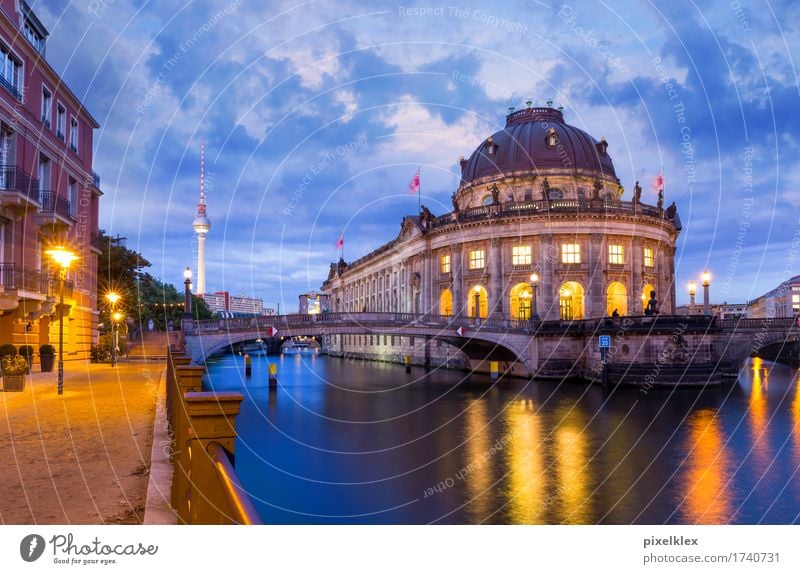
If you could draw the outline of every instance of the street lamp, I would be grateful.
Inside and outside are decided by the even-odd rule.
[[[690,298],[690,314],[694,314],[695,306],[696,283],[692,280],[688,285],[689,292]]]
[[[185,291],[184,312],[184,319],[192,319],[192,308],[191,289],[192,285],[191,281],[192,277],[192,273],[191,268],[187,266],[184,270],[183,274],[184,278]]]
[[[112,316],[112,332],[113,336],[112,359],[112,366],[117,364],[118,360],[119,346],[118,342],[119,328],[119,323],[123,317],[121,313],[115,311]]]
[[[704,296],[703,311],[705,316],[710,316],[709,290],[710,284],[710,274],[706,269],[702,275],[702,283],[704,291]]]
[[[530,275],[530,279],[532,287],[532,297],[531,320],[540,320],[537,312],[537,290],[539,279],[539,275],[535,272]]]
[[[120,295],[112,291],[106,294],[106,300],[110,303],[111,307],[112,329],[112,343],[111,366],[114,367],[117,363],[117,351],[116,322],[119,315],[116,311],[116,305],[120,298]]]
[[[480,287],[476,285],[473,289],[475,302],[475,318],[478,319],[480,318]]]
[[[60,290],[59,323],[59,345],[57,375],[57,391],[58,395],[63,395],[63,326],[64,304],[64,297],[65,283],[68,269],[72,262],[79,258],[77,255],[63,246],[57,246],[50,249],[46,252],[60,268],[59,278]]]

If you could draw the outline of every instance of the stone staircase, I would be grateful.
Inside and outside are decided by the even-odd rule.
[[[131,340],[126,357],[128,361],[164,361],[167,357],[167,347],[170,345],[179,345],[181,337],[181,332],[171,331],[173,332],[143,332]]]

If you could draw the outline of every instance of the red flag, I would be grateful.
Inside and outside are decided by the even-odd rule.
[[[336,248],[339,249],[343,248],[344,241],[343,236],[340,236],[336,244]]]
[[[660,192],[664,190],[663,168],[655,179],[653,183],[653,190],[656,192]]]
[[[409,184],[409,194],[415,194],[419,193],[420,187],[420,170],[418,169],[416,173],[412,179]]]

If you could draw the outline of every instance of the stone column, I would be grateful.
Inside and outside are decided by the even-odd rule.
[[[453,304],[453,317],[460,317],[464,308],[465,301],[463,297],[462,281],[463,271],[463,243],[457,243],[452,246],[451,265]]]
[[[657,279],[655,287],[656,289],[657,309],[659,313],[668,313],[670,294],[670,286],[668,276],[668,267],[666,261],[666,252],[669,247],[661,243],[657,247],[656,264],[656,271]]]
[[[434,302],[436,298],[434,291],[434,274],[437,270],[433,263],[434,257],[429,245],[423,254],[422,267],[422,308],[418,312],[427,314],[434,312]]]
[[[665,313],[674,314],[677,305],[676,300],[675,266],[674,260],[675,256],[675,249],[674,245],[668,245],[665,247],[668,271],[668,284],[669,296],[664,299],[668,307],[661,312]]]
[[[603,234],[593,233],[590,239],[588,265],[589,278],[585,304],[586,305],[585,318],[599,318],[605,316],[606,312],[605,303],[606,297],[604,281],[605,258],[603,251]]]
[[[490,266],[489,295],[488,306],[489,304],[489,317],[494,318],[504,318],[503,292],[502,267],[502,242],[500,238],[492,238],[490,241]]]
[[[559,286],[554,284],[555,280],[554,271],[556,252],[553,245],[553,239],[551,235],[545,235],[539,237],[539,243],[538,256],[540,272],[540,282],[537,295],[539,300],[537,310],[542,320],[555,320],[559,319],[559,307],[557,303],[554,306],[554,294],[557,302],[557,291]]]
[[[628,315],[642,315],[644,310],[642,304],[641,296],[643,281],[643,241],[639,238],[633,238],[631,244],[632,253],[629,259],[631,263],[631,284],[628,293],[629,310]]]

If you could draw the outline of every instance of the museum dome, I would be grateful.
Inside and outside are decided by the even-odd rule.
[[[597,141],[584,131],[565,123],[561,109],[549,107],[528,107],[508,114],[505,128],[483,141],[470,157],[461,161],[462,175],[462,185],[490,176],[500,176],[522,171],[532,171],[536,172],[567,169],[576,172],[589,172],[587,175],[618,181],[611,158],[607,153],[607,142],[603,139]]]

